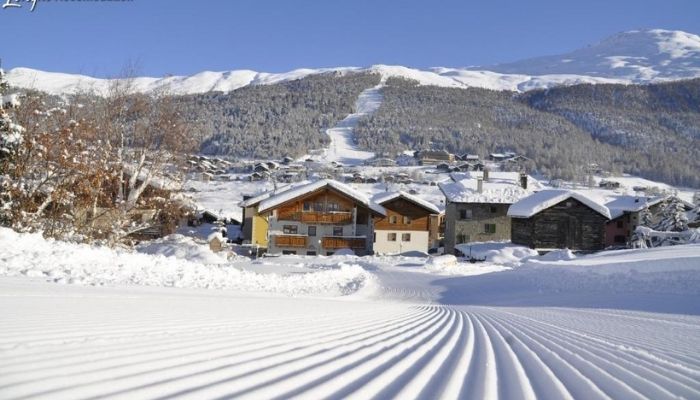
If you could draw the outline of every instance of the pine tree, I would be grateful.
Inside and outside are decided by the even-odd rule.
[[[654,226],[653,221],[653,217],[649,209],[648,204],[649,203],[645,203],[645,207],[644,208],[640,213],[639,217],[640,225],[643,226],[648,227],[650,228]]]
[[[664,231],[671,231],[680,232],[688,229],[688,220],[685,212],[685,208],[683,203],[677,196],[673,196],[668,199],[667,203],[662,212],[662,218],[658,225],[657,230]]]
[[[9,83],[6,81],[4,72],[0,66],[0,159],[6,158],[11,152],[22,140],[23,128],[13,122],[8,112],[8,109],[19,106],[16,95],[11,95],[7,93],[9,89]]]
[[[694,193],[693,200],[694,207],[691,214],[695,217],[691,221],[696,222],[700,221],[700,191],[698,191]]]
[[[0,225],[8,225],[11,217],[11,209],[13,200],[10,189],[11,185],[11,181],[9,174],[12,169],[13,162],[12,158],[18,147],[22,143],[24,128],[14,123],[7,110],[20,106],[16,95],[8,95],[9,85],[5,78],[5,74],[0,64]]]

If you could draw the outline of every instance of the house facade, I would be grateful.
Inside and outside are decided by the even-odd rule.
[[[507,213],[510,205],[531,193],[538,185],[534,179],[524,174],[505,172],[492,172],[487,171],[472,172],[459,176],[463,178],[451,183],[439,185],[446,199],[445,214],[445,230],[444,241],[445,253],[454,254],[456,245],[463,243],[489,241],[503,241],[511,239],[511,220]]]
[[[666,198],[662,196],[649,197],[626,195],[618,195],[611,198],[605,205],[610,210],[611,216],[611,220],[606,223],[606,237],[605,241],[606,247],[626,247],[630,241],[635,230],[641,223],[641,214],[646,207],[652,216],[660,215],[662,202]]]
[[[608,222],[612,219],[610,211],[605,205],[578,192],[554,189],[540,191],[516,202],[509,208],[508,216],[512,218],[511,243],[527,246],[534,249],[558,249],[567,248],[573,250],[593,251],[605,249],[606,245],[606,229]]]
[[[439,221],[440,210],[434,205],[413,195],[403,192],[393,192],[395,193],[382,194],[373,200],[386,209],[386,215],[374,217],[373,251],[378,254],[398,254],[413,251],[428,252],[429,248],[435,245],[435,233],[439,231]]]
[[[372,253],[373,217],[384,216],[386,212],[384,208],[370,201],[367,197],[344,184],[330,179],[325,179],[265,195],[240,203],[244,210],[243,236],[252,243],[265,248],[270,254],[331,255],[341,249],[349,249],[359,256]]]
[[[433,165],[441,163],[451,163],[455,161],[455,155],[443,150],[421,150],[416,153],[416,157],[420,165]]]

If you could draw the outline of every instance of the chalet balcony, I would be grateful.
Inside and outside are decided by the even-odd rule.
[[[364,249],[366,246],[366,239],[354,237],[350,238],[344,237],[322,237],[322,247],[328,249],[339,249],[343,248],[360,249]]]
[[[302,248],[307,247],[307,236],[285,235],[273,235],[273,241],[276,247],[297,247]]]
[[[278,216],[278,220],[299,221],[308,224],[337,224],[339,225],[352,223],[352,212],[316,212],[308,211],[306,212],[280,212]]]

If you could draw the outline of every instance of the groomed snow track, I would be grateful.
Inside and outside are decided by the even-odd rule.
[[[211,295],[211,299],[156,293],[88,290],[84,293],[67,292],[43,298],[32,290],[6,295],[1,310],[5,317],[0,336],[0,399],[190,398],[336,398],[513,399],[700,398],[700,317],[597,309],[518,308],[418,305],[354,301],[287,299],[250,299]],[[17,302],[30,302],[31,313],[12,312]],[[162,308],[163,304],[171,304],[172,311]]]

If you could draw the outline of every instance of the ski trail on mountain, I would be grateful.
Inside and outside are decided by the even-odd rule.
[[[328,148],[324,149],[321,159],[327,163],[336,162],[346,165],[358,165],[376,156],[373,152],[360,150],[355,142],[354,130],[361,118],[371,114],[377,110],[380,106],[383,98],[381,90],[385,83],[381,83],[363,91],[359,95],[355,105],[355,112],[349,115],[342,120],[334,127],[326,130],[326,134],[330,137],[330,143]]]

